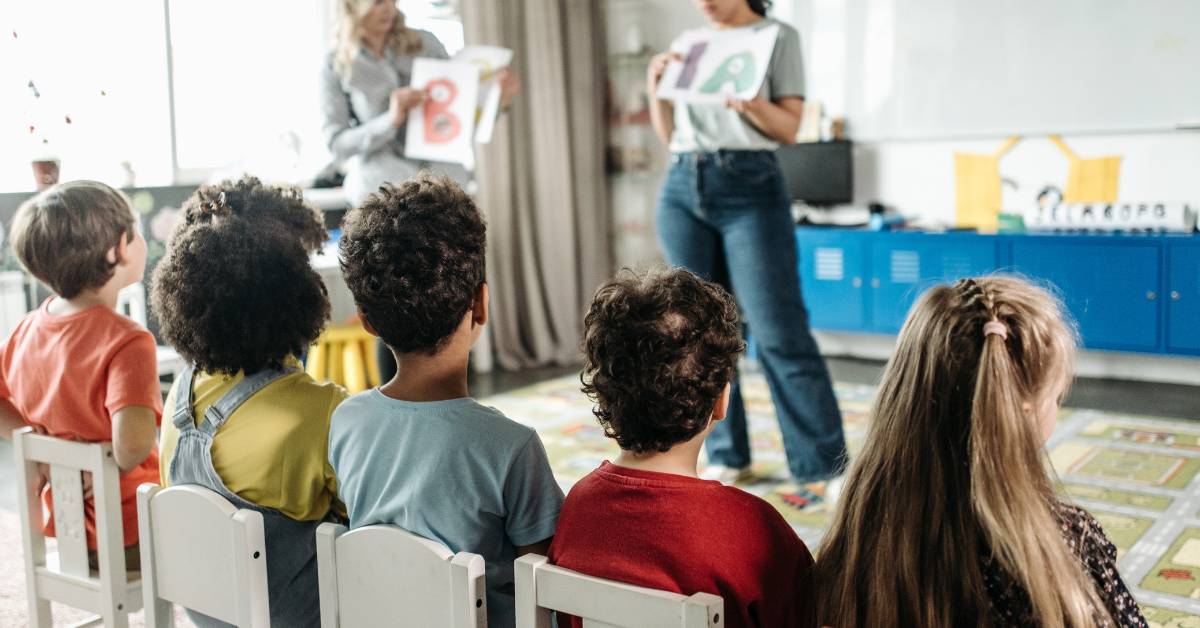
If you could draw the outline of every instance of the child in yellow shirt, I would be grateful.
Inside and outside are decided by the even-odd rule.
[[[318,212],[302,200],[299,191],[267,186],[250,176],[240,180],[202,187],[185,203],[183,220],[169,242],[167,256],[154,273],[152,305],[161,323],[161,333],[189,364],[166,399],[161,444],[161,473],[164,484],[199,484],[222,495],[236,506],[263,512],[266,535],[268,586],[272,625],[319,626],[315,527],[345,510],[336,503],[337,483],[327,455],[330,415],[347,394],[337,385],[316,382],[302,370],[296,357],[317,337],[329,316],[329,302],[322,281],[309,265],[309,253],[318,249],[327,236]],[[212,619],[191,613],[198,625],[213,625]]]

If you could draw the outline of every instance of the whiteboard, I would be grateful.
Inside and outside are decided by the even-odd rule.
[[[844,103],[851,137],[861,140],[963,138],[1021,134],[1143,132],[1175,129],[1200,122],[1200,0],[847,0],[838,3],[816,0],[808,29],[819,41],[832,41],[821,25],[833,24],[845,46],[842,59],[830,59],[828,45],[822,46],[808,63],[822,63],[822,57],[843,69]],[[845,12],[831,18],[827,11]]]

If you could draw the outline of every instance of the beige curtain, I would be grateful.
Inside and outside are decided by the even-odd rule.
[[[480,151],[476,175],[479,202],[489,221],[489,270],[495,355],[501,368],[513,369],[545,365],[564,365],[577,363],[583,313],[597,285],[610,275],[612,261],[604,162],[605,139],[603,37],[600,2],[592,0],[459,0],[467,43],[505,46],[514,49],[514,65],[524,85],[508,114],[501,117],[492,142]]]

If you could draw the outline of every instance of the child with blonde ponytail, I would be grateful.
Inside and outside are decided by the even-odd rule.
[[[821,624],[839,628],[890,626],[1146,626],[1140,611],[1116,570],[1116,549],[1087,511],[1058,500],[1043,447],[1072,376],[1075,336],[1065,319],[1061,304],[1045,291],[1013,276],[988,276],[935,287],[921,297],[906,320],[873,407],[870,434],[849,473],[831,528],[822,544],[816,566]]]

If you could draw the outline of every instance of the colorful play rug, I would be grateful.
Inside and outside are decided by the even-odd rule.
[[[1200,422],[1169,420],[1085,410],[1064,409],[1048,446],[1067,495],[1094,514],[1119,550],[1119,568],[1152,626],[1200,628],[1200,433]],[[539,430],[556,475],[564,490],[618,451],[614,442],[603,435],[575,376],[568,376],[488,398],[483,402]],[[805,490],[788,481],[781,439],[765,379],[760,373],[743,372],[743,393],[750,425],[756,479],[740,487],[764,498],[778,509],[810,547],[817,547],[830,515],[827,506],[806,507]],[[875,391],[874,386],[838,383],[835,387],[844,417],[846,435],[851,456],[858,451],[866,432],[867,413]]]

